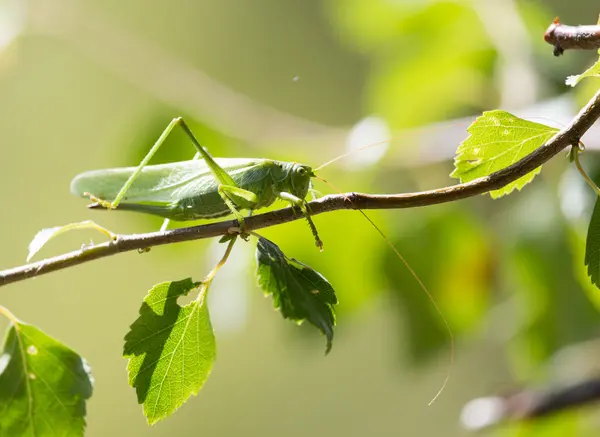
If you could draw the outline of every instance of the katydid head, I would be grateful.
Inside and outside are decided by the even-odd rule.
[[[275,162],[274,180],[278,191],[283,192],[288,192],[301,199],[303,199],[307,196],[310,186],[311,177],[312,178],[316,176],[312,168],[307,165],[291,162]]]
[[[316,176],[315,175],[311,167],[303,164],[294,163],[291,169],[289,178],[291,187],[291,193],[302,199],[306,197],[310,188],[311,182],[311,178]]]

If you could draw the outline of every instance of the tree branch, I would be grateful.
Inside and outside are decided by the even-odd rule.
[[[600,401],[600,378],[593,378],[553,389],[539,390],[528,390],[502,397],[491,397],[474,399],[464,406],[461,416],[461,423],[469,430],[478,431],[504,422],[529,420],[543,417],[566,410],[580,407]]]
[[[535,169],[569,146],[577,145],[583,135],[600,117],[600,90],[579,113],[566,128],[560,131],[545,144],[529,155],[511,166],[490,175],[462,184],[421,192],[390,195],[380,195],[353,193],[326,196],[308,204],[313,215],[344,209],[396,209],[420,207],[454,201],[470,197],[503,187]],[[227,234],[230,228],[239,226],[236,220],[221,222],[166,231],[143,234],[119,235],[115,240],[7,270],[0,271],[0,286],[5,285],[127,251],[140,250],[161,245],[215,237]],[[248,232],[293,221],[303,217],[291,207],[246,218],[245,224]]]
[[[560,23],[557,17],[546,31],[544,35],[545,41],[554,46],[554,55],[559,56],[563,54],[564,50],[570,49],[591,50],[600,48],[600,25],[593,25],[571,26],[565,25]]]

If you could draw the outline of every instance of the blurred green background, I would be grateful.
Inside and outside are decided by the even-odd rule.
[[[591,80],[574,91],[563,86],[565,75],[579,73],[594,61],[594,53],[570,53],[555,59],[541,36],[556,14],[567,24],[594,23],[600,11],[596,2],[490,0],[454,1],[326,0],[184,1],[0,0],[0,201],[0,267],[7,268],[24,263],[29,241],[39,229],[91,218],[117,233],[156,231],[161,221],[136,214],[92,212],[68,192],[71,178],[83,170],[137,164],[173,116],[183,115],[214,156],[265,157],[318,165],[350,149],[382,139],[397,138],[385,147],[363,151],[320,172],[342,191],[399,193],[450,185],[451,153],[466,134],[460,124],[459,140],[442,132],[432,144],[427,135],[446,121],[500,107],[507,110],[533,108],[528,114],[554,122],[564,117],[551,105],[533,106],[563,94],[572,113],[599,84]],[[427,406],[449,371],[449,340],[442,319],[398,258],[359,213],[339,212],[315,217],[326,251],[319,254],[303,221],[263,231],[288,254],[320,270],[331,282],[339,295],[338,324],[332,354],[323,358],[324,340],[314,328],[284,322],[255,284],[253,244],[238,244],[233,257],[217,278],[209,303],[218,342],[218,360],[205,387],[170,419],[148,428],[133,391],[127,384],[122,342],[147,290],[158,281],[203,277],[224,249],[214,242],[202,241],[158,248],[147,254],[127,253],[3,288],[1,304],[81,353],[91,364],[96,383],[88,409],[88,436],[248,435],[257,436],[467,435],[460,424],[461,408],[471,399],[526,387],[549,386],[599,372],[600,291],[589,285],[582,263],[585,233],[594,195],[559,157],[524,191],[494,202],[483,196],[452,204],[418,209],[370,213],[431,290],[456,336],[456,358],[446,390],[432,406]],[[597,410],[565,414],[543,421],[493,430],[488,435],[597,435],[600,428]],[[41,257],[75,249],[99,235],[75,232],[54,241],[42,250]],[[189,159],[194,149],[177,132],[157,158],[157,162]],[[600,161],[590,152],[585,163],[600,175]],[[333,192],[330,187],[318,183],[320,192]]]

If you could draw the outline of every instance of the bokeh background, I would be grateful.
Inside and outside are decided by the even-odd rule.
[[[117,233],[156,231],[161,221],[143,215],[93,212],[68,192],[71,178],[83,170],[136,164],[172,118],[182,114],[214,156],[259,157],[298,161],[316,166],[351,149],[384,139],[394,140],[323,168],[321,175],[344,191],[399,193],[449,185],[453,151],[466,135],[465,126],[484,110],[499,108],[525,113],[535,121],[561,126],[599,85],[592,78],[573,91],[564,86],[565,75],[579,73],[595,60],[594,53],[571,53],[556,59],[541,35],[557,14],[567,24],[594,23],[600,10],[596,1],[464,0],[460,1],[356,0],[155,1],[149,0],[0,0],[0,267],[23,264],[31,238],[39,229],[92,218]],[[562,158],[556,157],[528,188],[495,202],[485,196],[428,208],[370,213],[431,290],[456,335],[456,359],[447,388],[433,405],[427,406],[449,371],[450,349],[444,323],[406,268],[365,220],[355,212],[338,212],[315,217],[326,250],[319,254],[303,221],[263,231],[288,254],[316,268],[331,281],[339,297],[337,332],[331,355],[323,357],[324,339],[311,326],[298,326],[283,320],[255,284],[253,244],[240,244],[211,291],[210,307],[218,343],[218,360],[204,389],[169,419],[149,428],[126,378],[122,342],[146,292],[156,282],[193,277],[201,280],[224,248],[206,240],[116,256],[3,288],[0,303],[81,353],[91,364],[96,382],[94,394],[88,405],[88,436],[248,435],[255,436],[461,436],[469,433],[461,423],[461,409],[472,398],[513,392],[523,387],[550,387],[596,374],[600,368],[600,292],[589,284],[582,264],[585,232],[594,196]],[[600,429],[598,409],[590,408],[535,422],[494,428],[485,435],[592,436]],[[79,232],[54,240],[38,255],[44,257],[75,249],[101,236]],[[195,150],[176,132],[155,162],[189,159]],[[585,155],[585,165],[599,174],[600,164],[592,152]],[[331,187],[316,183],[322,193],[334,192]]]

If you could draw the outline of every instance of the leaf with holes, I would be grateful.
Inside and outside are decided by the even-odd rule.
[[[503,169],[515,163],[545,144],[559,130],[545,125],[524,120],[504,111],[496,110],[486,112],[475,121],[468,129],[470,136],[459,145],[454,162],[455,169],[450,176],[459,179],[464,183],[493,173]],[[528,183],[541,171],[541,166],[531,172],[501,188],[490,192],[491,198],[497,198],[510,193],[515,189],[521,190]]]
[[[286,256],[276,244],[264,238],[260,237],[258,241],[256,254],[258,267],[257,271],[258,283],[265,293],[272,295],[275,308],[280,309],[283,317],[299,322],[307,320],[321,331],[327,337],[326,354],[331,350],[335,320],[333,305],[338,303],[334,290],[328,281],[320,274],[308,266]]]
[[[91,396],[93,382],[89,367],[82,357],[68,347],[29,324],[17,322],[8,329],[0,359],[0,436],[11,436],[41,437],[50,436],[83,436],[85,427],[86,401]]]
[[[157,284],[149,291],[142,304],[139,317],[131,326],[129,332],[126,336],[123,354],[128,360],[129,384],[135,388],[139,403],[143,405],[143,411],[150,425],[174,413],[192,394],[196,395],[207,379],[216,356],[216,344],[205,299],[207,290],[199,283],[188,279]],[[177,303],[177,299],[200,287],[200,292],[197,299],[182,307]]]

